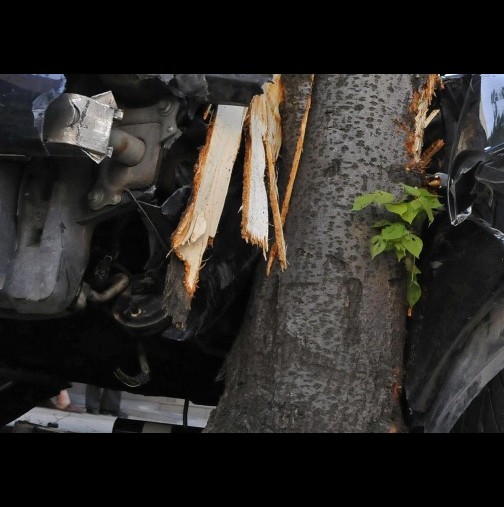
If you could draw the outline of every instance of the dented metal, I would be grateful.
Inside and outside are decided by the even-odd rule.
[[[458,225],[469,219],[474,220],[500,238],[502,230],[497,233],[491,211],[494,204],[493,193],[504,194],[504,157],[502,153],[504,149],[504,75],[492,74],[472,75],[465,97],[450,159],[447,189],[449,214],[453,225]],[[451,76],[450,79],[464,79],[463,75],[456,78]]]

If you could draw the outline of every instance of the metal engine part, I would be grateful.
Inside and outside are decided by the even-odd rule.
[[[45,113],[43,132],[44,141],[50,154],[58,154],[58,148],[66,155],[68,148],[77,147],[95,162],[99,163],[112,154],[112,149],[109,144],[113,121],[122,119],[123,113],[117,107],[113,94],[109,91],[90,98],[82,95],[71,93],[65,93],[61,95],[50,104]]]
[[[0,170],[0,200],[2,207],[0,219],[0,308],[21,314],[48,315],[61,314],[70,307],[79,293],[83,275],[87,266],[93,226],[78,224],[85,211],[85,194],[91,183],[91,173],[87,159],[74,159],[70,165],[61,159],[37,159],[27,165],[23,173],[17,164],[2,163]],[[10,312],[2,312],[7,317]]]
[[[174,97],[168,97],[149,107],[129,109],[125,109],[120,129],[113,129],[111,139],[114,149],[114,160],[104,160],[100,167],[100,172],[96,182],[88,197],[89,207],[96,212],[107,206],[119,204],[122,199],[122,192],[127,189],[145,189],[155,182],[161,157],[161,150],[170,148],[173,143],[181,134],[177,126],[176,120],[180,104],[179,100]]]

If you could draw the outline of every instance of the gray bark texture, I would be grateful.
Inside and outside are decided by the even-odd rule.
[[[350,212],[354,197],[380,188],[399,194],[398,183],[407,181],[404,136],[395,123],[405,119],[413,88],[419,83],[410,75],[316,75],[312,105],[301,163],[286,226],[288,269],[282,274],[276,266],[270,277],[266,279],[264,263],[259,266],[244,324],[234,347],[227,359],[225,371],[226,389],[207,426],[206,432],[391,432],[403,430],[399,401],[406,316],[404,270],[390,254],[371,261],[368,242],[373,234],[372,222],[384,218],[384,213],[370,208],[360,213]],[[307,75],[290,75],[288,79],[285,118],[283,171],[288,171],[297,133],[293,127],[302,113],[294,95],[306,85]]]

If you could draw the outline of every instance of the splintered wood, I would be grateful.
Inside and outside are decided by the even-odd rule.
[[[209,243],[215,237],[227,194],[232,170],[239,150],[242,134],[242,130],[247,108],[239,106],[218,106],[213,123],[209,128],[206,143],[200,152],[194,179],[194,188],[189,205],[176,230],[172,236],[172,247],[177,256],[183,261],[185,273],[184,284],[189,296],[193,295],[197,287],[199,272],[204,253]]]
[[[273,217],[275,235],[275,239],[278,251],[278,255],[282,269],[287,269],[286,250],[281,215],[280,213],[279,200],[275,169],[274,158],[270,144],[265,139],[264,146],[266,153],[268,176],[268,184],[270,201]]]
[[[439,109],[434,110],[429,113],[429,109],[437,85],[443,86],[439,74],[429,74],[425,84],[420,91],[415,91],[413,97],[409,110],[410,114],[414,115],[414,124],[413,128],[406,128],[408,135],[406,142],[407,151],[411,158],[407,166],[408,170],[424,171],[427,167],[435,154],[444,146],[444,140],[436,140],[432,145],[423,152],[424,133],[426,128],[439,113]]]
[[[229,186],[232,171],[240,147],[243,130],[245,133],[245,153],[243,183],[241,235],[248,242],[262,249],[265,260],[268,247],[270,219],[269,212],[271,208],[275,239],[268,265],[268,273],[275,258],[278,257],[282,270],[287,267],[286,248],[283,232],[293,186],[301,156],[311,98],[311,87],[304,114],[284,200],[281,209],[277,185],[276,164],[282,143],[282,126],[280,107],[284,93],[280,75],[274,75],[272,82],[263,86],[264,93],[253,98],[249,108],[237,106],[220,106],[212,110],[212,120],[208,130],[206,142],[200,152],[194,175],[193,190],[189,204],[172,238],[172,248],[171,259],[167,274],[163,305],[168,314],[180,329],[184,329],[192,298],[197,288],[203,257],[206,249],[211,245],[216,234]],[[210,107],[204,115],[210,115]]]
[[[274,173],[275,165],[280,151],[282,139],[281,117],[279,107],[283,99],[283,89],[279,75],[275,75],[272,83],[264,85],[264,93],[253,98],[250,105],[245,131],[246,138],[243,185],[243,203],[241,229],[242,236],[245,241],[262,248],[265,259],[268,248],[269,218],[268,211],[268,193],[265,183],[265,174],[266,168]],[[276,204],[278,209],[278,192],[276,188],[276,181],[274,177],[274,190],[271,186],[272,178],[268,173],[270,202],[273,210],[274,202],[270,199],[276,199]],[[283,245],[283,236],[275,226],[276,241]],[[270,152],[271,160],[269,163],[267,156],[267,148]],[[283,248],[285,254],[285,246]]]
[[[307,96],[304,113],[302,118],[294,155],[293,161],[282,206],[281,215],[281,223],[282,233],[288,213],[291,198],[295,180],[296,178],[303,149],[306,130],[309,114],[311,107],[311,93],[314,81],[314,75],[310,75],[310,90]],[[285,257],[285,252],[283,252],[283,259],[279,253],[278,244],[274,243],[271,249],[268,260],[266,273],[269,277],[274,260],[278,255],[279,257],[281,269],[286,269],[287,265]]]

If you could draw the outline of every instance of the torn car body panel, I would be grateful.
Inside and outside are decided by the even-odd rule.
[[[455,226],[468,218],[482,220],[493,229],[493,221],[488,211],[492,208],[493,193],[503,193],[504,167],[502,152],[504,151],[504,98],[503,93],[504,75],[478,75],[472,76],[468,87],[452,152],[447,191],[450,217]]]

